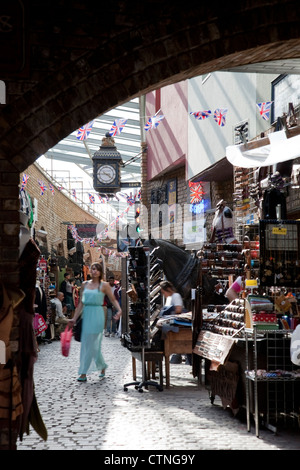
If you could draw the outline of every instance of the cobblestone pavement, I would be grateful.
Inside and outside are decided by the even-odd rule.
[[[89,376],[86,383],[76,382],[79,359],[80,343],[72,341],[70,355],[67,359],[61,355],[59,341],[41,345],[38,361],[35,366],[35,389],[40,411],[48,432],[48,440],[44,442],[31,427],[29,435],[25,435],[22,442],[18,441],[17,450],[88,450],[123,451],[146,450],[157,451],[220,450],[300,450],[300,428],[289,430],[285,429],[276,435],[267,429],[262,429],[259,438],[255,436],[254,425],[249,433],[245,422],[233,416],[230,410],[224,410],[217,398],[212,406],[206,388],[198,384],[191,374],[191,367],[184,365],[171,365],[171,387],[160,392],[152,387],[140,394],[134,387],[129,387],[127,392],[123,390],[123,384],[132,381],[131,353],[122,346],[118,338],[103,338],[103,349],[105,360],[109,365],[106,378],[100,380],[96,373]],[[141,363],[137,361],[137,373],[141,378]]]

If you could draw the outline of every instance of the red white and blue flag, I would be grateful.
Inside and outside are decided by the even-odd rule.
[[[52,193],[53,196],[54,194],[54,186],[51,184],[49,184],[49,188]]]
[[[77,138],[77,139],[81,141],[86,140],[91,131],[94,121],[95,120],[93,120],[78,129]]]
[[[214,119],[218,125],[222,127],[225,126],[226,119],[226,115],[228,110],[227,109],[223,109],[219,108],[214,111]]]
[[[89,197],[90,203],[95,203],[95,197],[91,194],[89,192]]]
[[[193,204],[201,202],[203,198],[204,193],[203,188],[200,182],[189,182],[190,194],[190,200],[191,204]]]
[[[76,191],[74,188],[72,191],[72,195],[74,198],[76,202],[77,200]]]
[[[205,110],[207,111],[202,111],[190,112],[190,114],[194,115],[195,119],[199,120],[203,120],[211,116],[211,110]]]
[[[164,115],[156,115],[154,116],[149,118],[144,128],[145,128],[146,132],[147,131],[151,129],[156,129],[161,121],[164,119]]]
[[[28,175],[24,173],[22,179],[21,189],[25,189],[26,186],[28,181],[29,177]]]
[[[47,188],[46,187],[45,183],[41,181],[38,180],[38,183],[40,187],[41,191],[41,193],[39,194],[43,195]]]
[[[270,116],[270,114],[271,106],[273,102],[271,101],[266,101],[268,102],[263,102],[257,103],[257,106],[259,110],[261,117],[265,120],[269,120]]]
[[[115,120],[112,126],[110,131],[109,132],[110,135],[113,136],[120,135],[126,124],[127,123],[127,119],[118,119],[120,120]]]
[[[107,201],[105,199],[101,197],[99,193],[98,192],[98,197],[101,203],[105,203]]]

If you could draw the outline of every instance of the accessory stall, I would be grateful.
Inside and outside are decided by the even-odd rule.
[[[283,196],[278,187],[281,178],[277,175],[270,182],[263,195],[264,200],[263,213],[267,217],[250,226],[248,236],[241,236],[242,244],[223,245],[219,244],[206,244],[198,254],[200,259],[202,272],[216,279],[216,285],[228,286],[226,293],[227,303],[223,305],[209,304],[200,301],[200,307],[196,312],[196,323],[202,325],[192,352],[205,364],[204,371],[205,381],[212,404],[218,395],[224,407],[230,407],[235,414],[245,408],[247,415],[247,425],[250,432],[251,415],[254,419],[256,435],[259,436],[259,426],[263,424],[271,430],[276,430],[277,426],[289,423],[298,424],[300,408],[300,367],[291,360],[290,347],[292,335],[300,320],[299,312],[300,294],[300,268],[299,221],[282,219],[283,211],[286,218]],[[274,208],[269,199],[275,197],[277,202]],[[200,375],[202,371],[201,367],[193,373]],[[272,205],[273,211],[271,219],[269,210]]]

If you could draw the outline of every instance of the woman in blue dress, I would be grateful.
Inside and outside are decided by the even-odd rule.
[[[77,380],[81,382],[87,382],[87,373],[97,370],[100,372],[99,377],[104,377],[107,366],[104,360],[101,349],[105,319],[103,304],[104,296],[107,295],[118,312],[114,317],[117,322],[121,316],[122,312],[119,303],[113,295],[109,283],[102,280],[103,274],[102,265],[99,263],[93,263],[90,270],[91,274],[91,280],[84,282],[81,287],[81,294],[79,303],[75,311],[74,316],[70,321],[72,327],[82,312],[82,321],[81,342],[79,376]]]

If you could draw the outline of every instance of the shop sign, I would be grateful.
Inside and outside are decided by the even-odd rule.
[[[272,230],[272,234],[279,235],[287,235],[287,230],[286,228],[278,227],[273,227]]]
[[[42,259],[39,262],[39,268],[44,271],[46,271],[47,267],[47,263],[45,259],[44,258],[40,258]]]
[[[47,329],[47,325],[42,315],[38,314],[35,314],[34,320],[34,324],[33,324],[36,336],[40,334]]]

